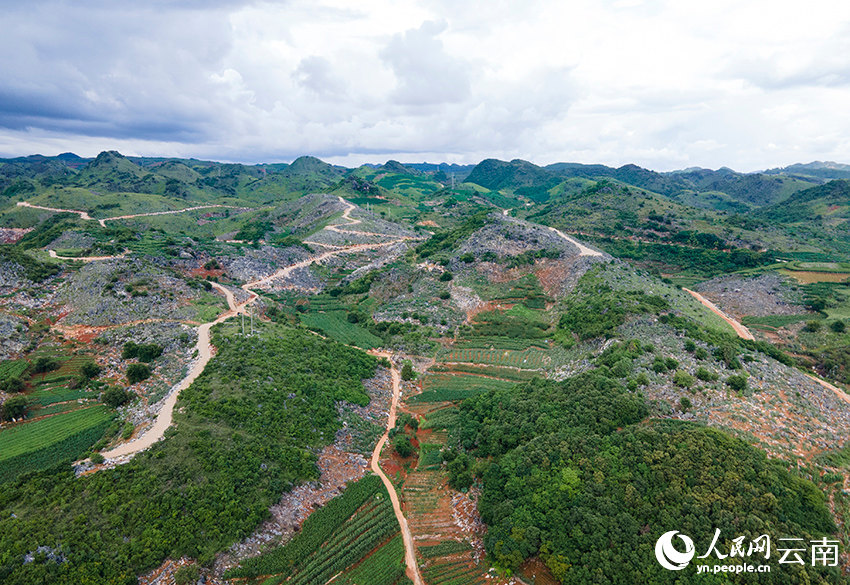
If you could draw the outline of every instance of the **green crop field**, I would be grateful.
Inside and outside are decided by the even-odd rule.
[[[440,361],[447,362],[454,362],[484,364],[513,367],[524,369],[539,369],[547,365],[551,359],[547,351],[536,348],[530,348],[522,351],[495,349],[455,349],[442,356]]]
[[[0,381],[6,380],[8,378],[17,377],[24,373],[29,364],[26,360],[20,359],[22,360],[5,360],[0,363]]]
[[[436,373],[464,373],[501,379],[501,380],[518,382],[527,381],[540,376],[539,372],[535,370],[525,370],[489,365],[479,365],[463,363],[448,363],[444,365],[438,365],[431,368],[430,371]]]
[[[543,340],[519,339],[504,337],[494,337],[482,336],[469,339],[465,339],[457,342],[453,347],[457,349],[501,349],[521,351],[534,347],[545,350],[548,349],[548,344]]]
[[[347,487],[343,493],[309,516],[297,536],[284,546],[246,561],[239,567],[226,573],[226,578],[255,578],[262,575],[273,576],[267,583],[281,583],[285,581],[293,585],[303,585],[315,583],[325,583],[334,575],[354,565],[399,532],[400,528],[395,518],[389,496],[379,477],[371,475]]]
[[[348,321],[346,312],[342,311],[329,311],[331,312],[301,314],[301,322],[308,327],[321,330],[325,334],[335,340],[345,344],[352,345],[365,349],[369,349],[381,346],[383,341],[368,331]]]
[[[345,309],[345,305],[336,298],[329,295],[317,295],[309,298],[307,308],[310,312],[333,311]]]
[[[486,583],[485,574],[481,567],[476,566],[471,560],[452,560],[450,559],[443,562],[437,563],[427,568],[423,572],[423,576],[426,582],[430,585],[456,585],[479,584]]]
[[[91,403],[87,401],[82,404],[76,401],[67,402],[52,404],[48,406],[37,408],[31,408],[27,413],[27,419],[32,419],[39,418],[44,416],[65,413],[82,408],[85,406],[91,406]]]
[[[0,463],[15,456],[49,446],[81,431],[112,419],[113,413],[104,406],[98,405],[90,408],[77,410],[67,414],[52,417],[29,423],[22,424],[0,431]]]
[[[12,428],[0,431],[0,483],[14,480],[23,473],[43,470],[64,461],[71,461],[80,457],[95,443],[101,438],[114,417],[114,413],[100,404],[89,408],[80,409],[16,426]]]
[[[96,398],[96,393],[90,392],[85,389],[69,389],[63,385],[56,385],[40,389],[27,395],[32,402],[45,406],[56,403],[80,399],[81,398]]]
[[[768,330],[777,329],[798,322],[814,320],[819,320],[823,318],[820,314],[813,314],[784,315],[772,315],[759,317],[744,315],[741,322],[748,327],[770,329]]]
[[[515,384],[512,382],[479,376],[443,374],[428,374],[423,381],[423,393],[410,397],[409,402],[413,403],[424,402],[439,402],[460,400],[488,390],[498,390],[507,389]]]
[[[436,470],[440,467],[442,460],[441,450],[443,446],[442,444],[432,443],[420,443],[419,459],[417,469],[420,470]]]
[[[404,544],[400,534],[381,547],[365,560],[357,566],[343,574],[341,583],[348,585],[394,585],[402,580],[405,573],[404,554]]]
[[[448,540],[435,545],[421,546],[418,549],[419,554],[424,558],[434,558],[444,556],[455,553],[466,552],[470,551],[471,547],[468,543],[454,540]]]

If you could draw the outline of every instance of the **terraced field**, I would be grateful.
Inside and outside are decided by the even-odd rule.
[[[447,362],[473,363],[512,367],[524,369],[541,369],[552,361],[547,350],[532,347],[521,351],[513,350],[472,348],[462,349],[454,349],[440,357],[440,361]]]
[[[741,322],[748,327],[772,331],[791,324],[806,321],[823,319],[822,315],[815,313],[806,313],[808,314],[788,315],[774,315],[759,317],[746,315],[742,317]]]
[[[114,412],[99,404],[86,408],[81,408],[68,412],[22,424],[0,431],[0,482],[9,481],[26,472],[45,469],[62,461],[69,461],[79,457],[102,437],[106,428],[114,418]]]
[[[63,384],[53,384],[30,393],[28,396],[33,404],[38,404],[42,406],[46,406],[57,403],[87,398],[95,398],[97,394],[83,389],[69,389]]]
[[[26,370],[29,364],[26,360],[21,359],[19,360],[5,360],[0,363],[0,381],[6,380],[7,378],[18,377]]]
[[[455,349],[502,349],[522,351],[530,347],[535,347],[544,350],[548,348],[548,344],[544,340],[534,339],[518,339],[503,337],[480,336],[473,339],[466,339],[457,341],[454,346]]]
[[[445,443],[446,433],[434,433],[428,439],[430,449],[422,449],[426,453],[421,459],[417,470],[409,474],[403,488],[404,498],[408,506],[410,528],[417,546],[417,554],[424,566],[422,574],[427,585],[459,585],[482,584],[487,582],[487,563],[476,564],[474,550],[466,541],[466,536],[456,521],[452,501],[453,492],[446,484],[446,474],[439,466],[425,465],[428,454],[435,452]]]
[[[540,375],[538,370],[530,370],[492,365],[457,362],[453,363],[449,362],[440,362],[431,368],[429,372],[436,373],[470,374],[475,376],[502,379],[504,381],[511,381],[518,382],[530,380]]]
[[[478,566],[466,559],[456,556],[440,559],[423,570],[423,575],[429,585],[464,585],[483,584],[488,582],[483,566]]]
[[[409,403],[440,402],[461,400],[485,391],[505,389],[512,386],[513,382],[499,379],[470,375],[442,373],[435,373],[426,375],[423,381],[423,393],[412,396],[408,401]]]
[[[353,345],[365,349],[370,349],[381,346],[383,341],[368,331],[348,321],[346,311],[331,311],[326,312],[302,314],[301,321],[308,327],[318,329],[335,340],[348,345]]]
[[[405,582],[404,547],[402,537],[398,535],[377,550],[358,565],[346,571],[336,582],[346,585],[392,585]]]
[[[27,453],[50,446],[84,430],[97,426],[112,419],[113,413],[104,406],[97,405],[90,408],[82,409],[60,416],[51,417],[41,420],[16,426],[0,431],[0,463],[19,455]]]
[[[276,584],[285,582],[292,585],[322,585],[334,578],[342,583],[392,585],[404,579],[404,552],[399,529],[388,493],[377,476],[369,476],[350,486],[339,496],[309,517],[296,537],[284,546],[249,560],[241,567],[228,573],[227,578],[248,578],[250,583]]]

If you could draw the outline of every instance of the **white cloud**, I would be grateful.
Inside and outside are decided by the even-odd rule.
[[[850,162],[850,123],[845,114],[850,92],[850,3],[815,0],[805,5],[787,0],[721,0],[702,4],[687,0],[467,1],[365,0],[354,5],[340,0],[269,2],[156,2],[130,6],[95,0],[74,3],[50,0],[36,3],[3,3],[5,24],[0,50],[16,58],[0,61],[0,153],[10,155],[71,150],[88,156],[109,147],[136,154],[169,154],[244,161],[283,160],[309,153],[339,162],[404,158],[476,162],[484,157],[526,158],[542,164],[561,160],[619,165],[632,162],[661,170],[693,165],[751,170],[820,158]]]

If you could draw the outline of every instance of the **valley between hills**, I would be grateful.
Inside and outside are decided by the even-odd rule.
[[[850,541],[850,396],[850,258],[850,168],[818,162],[751,174],[695,169],[663,174],[636,167],[484,161],[474,166],[387,163],[347,170],[307,156],[288,164],[247,166],[194,160],[126,157],[112,150],[92,159],[35,156],[0,160],[0,510],[0,580],[5,583],[204,583],[382,584],[746,582],[747,574],[697,574],[698,560],[681,572],[667,571],[656,562],[655,542],[670,529],[690,535],[701,553],[720,529],[719,549],[730,552],[733,538],[769,535],[774,545],[764,583],[845,583]],[[840,542],[836,564],[782,565],[776,546],[782,537]]]

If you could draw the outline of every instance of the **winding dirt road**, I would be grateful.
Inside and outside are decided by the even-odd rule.
[[[27,202],[18,202],[17,206],[56,212],[61,212],[79,214],[82,220],[97,221],[102,227],[106,227],[105,222],[123,219],[130,219],[140,217],[175,214],[201,209],[214,208],[224,208],[237,209],[237,207],[224,205],[214,204],[187,208],[176,210],[127,215],[104,218],[100,219],[92,218],[88,212],[77,210],[70,210],[34,205]]]
[[[393,396],[389,413],[387,428],[373,451],[370,464],[372,471],[380,477],[389,493],[395,514],[400,525],[405,549],[405,559],[408,577],[412,579],[415,585],[424,585],[416,560],[413,539],[406,519],[403,514],[397,494],[393,485],[381,469],[379,464],[381,452],[388,439],[388,433],[396,425],[396,414],[400,393],[400,386],[401,378],[399,372],[392,361],[390,353],[384,352],[370,351],[371,354],[380,357],[384,357],[390,360],[393,391]]]
[[[198,206],[177,210],[157,212],[119,216],[100,219],[97,220],[102,227],[106,227],[105,224],[106,221],[112,221],[124,219],[130,219],[138,217],[154,216],[161,215],[176,214],[195,210],[213,208],[225,208],[236,209],[236,207],[232,206],[213,204],[210,205]]]
[[[224,293],[228,303],[229,310],[223,313],[213,322],[200,325],[198,329],[198,340],[196,346],[198,353],[198,358],[185,378],[170,390],[160,411],[152,427],[139,437],[134,440],[102,453],[103,457],[109,460],[134,454],[150,447],[163,437],[165,432],[172,423],[173,410],[181,391],[188,387],[202,372],[212,356],[209,333],[212,326],[245,311],[245,306],[257,297],[253,292],[251,297],[237,306],[233,293],[218,283],[210,282],[212,286]]]
[[[152,427],[141,436],[102,454],[107,460],[132,455],[148,448],[164,436],[165,432],[172,422],[174,408],[180,392],[187,387],[199,376],[212,356],[209,331],[211,327],[245,311],[245,307],[259,296],[251,289],[265,287],[274,280],[285,277],[293,271],[323,260],[334,255],[388,246],[403,240],[400,236],[395,240],[383,243],[354,245],[329,251],[283,268],[269,276],[245,284],[241,287],[251,296],[238,305],[231,291],[217,283],[209,283],[225,295],[230,309],[223,313],[213,322],[200,325],[198,329],[198,340],[196,346],[198,357],[187,376],[171,389]],[[357,206],[344,201],[349,207],[342,216],[346,221],[359,223],[360,221],[349,217],[350,212]],[[393,408],[392,427],[395,423],[394,416],[395,402]],[[327,229],[337,226],[326,226]]]
[[[683,287],[684,290],[692,295],[704,305],[731,325],[738,336],[744,339],[754,340],[754,337],[747,328],[735,320],[730,318],[710,301],[706,299],[700,294]],[[846,392],[834,385],[806,372],[801,372],[806,376],[820,385],[836,394],[837,397],[850,405],[850,397]]]
[[[25,202],[18,202],[17,206],[25,207],[63,213],[71,213],[80,215],[81,219],[86,220],[95,221],[87,212],[76,210],[70,210],[33,205],[29,203]]]
[[[343,224],[339,224],[324,226],[324,230],[332,231],[338,233],[366,236],[394,238],[395,241],[410,240],[418,240],[423,238],[416,236],[396,236],[385,234],[370,232],[342,229],[344,227],[348,227],[362,223],[362,220],[353,218],[349,214],[357,207],[343,198],[339,196],[340,201],[346,208],[341,218],[349,223]],[[303,242],[310,245],[326,245],[321,243],[306,241]]]
[[[185,377],[170,390],[151,428],[138,438],[102,453],[104,458],[113,461],[120,458],[127,458],[150,447],[162,438],[173,420],[173,411],[181,391],[187,388],[203,371],[212,356],[212,348],[210,344],[210,330],[213,326],[246,311],[245,307],[259,296],[250,289],[263,287],[277,279],[285,277],[294,271],[338,254],[378,248],[415,238],[397,235],[391,242],[340,247],[283,268],[271,275],[242,285],[242,289],[249,293],[249,298],[238,305],[232,292],[218,283],[209,283],[225,295],[229,309],[212,322],[198,326],[198,339],[195,347],[198,353],[198,357]],[[424,585],[417,565],[413,540],[407,521],[403,514],[398,496],[394,487],[379,465],[381,451],[388,439],[388,432],[395,426],[400,390],[401,377],[395,365],[391,363],[391,375],[393,387],[393,395],[386,430],[372,454],[371,468],[381,479],[388,491],[395,514],[399,523],[405,548],[406,573],[416,585]],[[351,218],[350,214],[356,206],[340,197],[340,201],[347,205],[342,217],[346,224],[329,225],[324,228],[333,231],[371,235],[365,232],[349,232],[339,227],[360,224],[361,220]],[[93,220],[86,212],[54,209],[35,206],[22,202],[17,205],[56,211],[65,211],[80,214],[82,219]],[[96,220],[102,225],[109,220],[180,212],[158,212]],[[372,351],[373,355],[390,359],[392,354]],[[72,258],[76,260],[92,261],[111,257],[91,257],[84,259]],[[223,206],[203,206],[180,210],[188,210]],[[60,258],[54,251],[49,250],[51,257]]]

